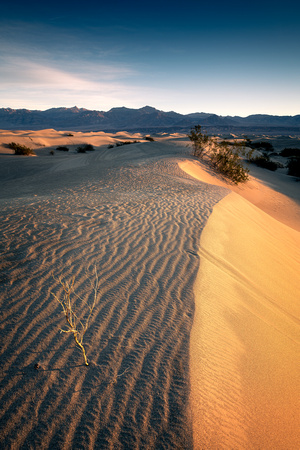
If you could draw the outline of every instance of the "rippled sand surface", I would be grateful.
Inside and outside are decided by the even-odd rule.
[[[44,130],[0,132],[0,353],[0,447],[6,449],[210,449],[245,449],[294,450],[300,447],[299,422],[300,262],[300,200],[298,183],[281,170],[273,173],[255,167],[247,183],[236,186],[227,182],[203,164],[192,160],[185,136],[162,134],[150,143],[138,134],[72,133]],[[85,366],[82,354],[70,334],[59,332],[66,326],[61,307],[53,294],[61,298],[63,293],[57,278],[68,281],[74,278],[78,319],[84,320],[88,312],[87,304],[93,301],[94,267],[99,277],[97,300],[84,340],[90,366]],[[28,145],[36,151],[37,157],[15,157],[6,145],[12,141]],[[83,143],[94,144],[95,152],[76,154],[76,146]],[[107,147],[123,140],[141,141],[131,145]],[[67,145],[71,151],[65,153],[56,150],[57,145]]]
[[[1,227],[1,405],[0,438],[2,448],[99,448],[104,449],[133,448],[193,448],[192,427],[189,404],[189,340],[194,311],[193,286],[199,266],[198,247],[201,232],[215,204],[228,193],[226,189],[197,182],[178,168],[178,161],[187,156],[186,146],[166,142],[143,143],[109,150],[104,146],[88,154],[61,154],[24,158],[5,156],[1,162],[1,194],[0,205]],[[90,366],[84,366],[82,355],[69,335],[59,333],[65,322],[60,306],[51,293],[62,295],[61,289],[52,275],[68,280],[75,276],[75,291],[85,302],[90,300],[94,266],[96,265],[100,282],[97,303],[84,339]],[[79,316],[83,318],[86,311],[84,304],[79,303]]]

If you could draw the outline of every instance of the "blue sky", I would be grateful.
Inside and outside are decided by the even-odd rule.
[[[256,113],[280,115],[300,115],[300,6],[298,1],[205,1],[118,1],[53,1],[46,3],[16,0],[0,7],[0,107],[40,109],[63,106],[69,107],[74,106],[106,111],[113,107],[123,106],[137,108],[147,105],[166,111],[174,110],[183,114],[193,112],[210,112],[223,115],[238,115],[245,116]]]

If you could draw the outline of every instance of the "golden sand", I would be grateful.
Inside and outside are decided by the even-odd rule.
[[[0,448],[118,448],[227,449],[299,449],[299,310],[300,212],[293,178],[274,175],[271,181],[252,176],[247,184],[234,187],[191,160],[185,136],[164,134],[149,143],[140,134],[41,131],[0,131],[0,200],[1,298]],[[99,275],[99,295],[84,341],[90,366],[85,367],[81,351],[75,348],[72,336],[59,333],[65,322],[60,306],[51,293],[62,294],[52,275],[68,280],[75,277],[75,291],[84,301],[78,305],[78,315],[83,318],[90,291],[94,265]],[[6,144],[13,141],[31,147],[38,155],[34,158],[14,156]],[[76,147],[84,143],[95,145],[95,152],[76,154]],[[128,140],[140,140],[137,144],[108,148],[112,143]],[[55,151],[58,145],[69,146],[70,152]]]
[[[216,205],[201,236],[200,250],[200,268],[195,285],[196,312],[191,335],[191,400],[193,415],[194,444],[197,449],[241,448],[246,449],[297,449],[300,443],[299,424],[300,403],[299,399],[300,383],[299,358],[300,328],[300,287],[299,283],[300,265],[300,233],[276,220],[237,194],[231,193]],[[272,193],[272,198],[281,200],[281,194]],[[201,179],[202,173],[193,173]]]

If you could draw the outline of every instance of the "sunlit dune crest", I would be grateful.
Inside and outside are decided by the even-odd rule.
[[[193,414],[195,448],[236,448],[293,449],[299,446],[300,378],[299,365],[300,323],[300,288],[299,284],[300,262],[300,233],[274,219],[236,193],[232,193],[217,204],[201,236],[200,251],[200,267],[195,285],[196,311],[191,337],[191,399]],[[283,194],[273,192],[273,202],[267,206],[268,211],[272,206],[276,215],[276,199],[280,202]],[[194,167],[194,175],[201,179],[203,172]],[[288,219],[295,225],[295,216],[293,208]],[[243,186],[243,194],[250,187]],[[191,168],[189,163],[183,167]]]

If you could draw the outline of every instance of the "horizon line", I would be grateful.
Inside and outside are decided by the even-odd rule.
[[[290,114],[290,115],[286,114],[282,115],[280,114],[258,113],[254,113],[247,115],[237,115],[239,114],[232,115],[228,114],[224,115],[210,112],[198,111],[193,112],[189,113],[180,113],[174,110],[167,111],[148,105],[142,107],[136,108],[127,107],[123,105],[118,107],[113,107],[107,110],[93,109],[82,107],[78,107],[75,105],[70,107],[66,106],[57,106],[44,109],[30,109],[25,107],[21,108],[12,108],[8,106],[6,107],[0,107],[0,110],[5,109],[17,111],[18,110],[24,110],[33,112],[35,111],[40,112],[44,112],[55,109],[64,109],[69,110],[73,109],[89,111],[102,112],[108,112],[115,109],[122,109],[122,108],[131,110],[135,110],[137,111],[143,109],[149,108],[153,109],[157,111],[168,113],[175,113],[184,116],[188,116],[192,114],[202,114],[215,115],[221,117],[237,117],[246,118],[252,116],[262,116],[285,117],[297,117],[300,113],[294,115]]]

